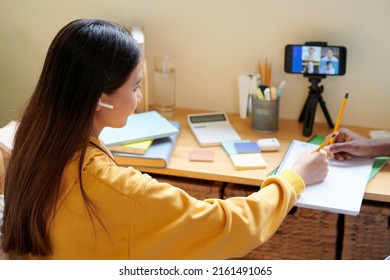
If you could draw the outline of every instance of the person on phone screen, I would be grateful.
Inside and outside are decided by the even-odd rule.
[[[320,73],[319,68],[319,66],[314,64],[314,62],[312,61],[307,61],[305,67],[304,65],[303,73],[306,74],[318,74]]]
[[[326,63],[324,67],[322,67],[321,72],[323,74],[328,74],[332,75],[336,74],[335,68],[333,67],[333,63],[330,61],[326,61]]]
[[[307,53],[304,57],[304,61],[312,61],[316,60],[315,55],[315,50],[316,52],[315,48],[311,47],[309,47],[307,51]]]
[[[321,58],[321,61],[328,61],[335,62],[340,60],[334,55],[334,50],[331,48],[330,48],[326,51],[326,55]]]

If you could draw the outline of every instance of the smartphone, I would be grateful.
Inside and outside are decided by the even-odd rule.
[[[300,74],[319,75],[340,76],[346,73],[347,50],[345,46],[308,45],[288,44],[285,48],[285,62],[284,67],[286,73]]]

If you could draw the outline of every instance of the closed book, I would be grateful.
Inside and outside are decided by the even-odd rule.
[[[163,138],[155,139],[152,144],[145,153],[146,154],[141,155],[125,153],[114,152],[112,153],[114,157],[116,162],[120,165],[139,167],[144,167],[165,168],[168,164],[178,137],[178,133]],[[180,132],[180,122],[174,121],[169,122]]]
[[[15,136],[19,123],[15,121],[12,121],[2,128],[0,128],[0,148],[6,152],[10,154],[13,148],[13,144]]]
[[[135,154],[139,154],[143,155],[152,144],[153,142],[152,138],[151,140],[148,140],[140,141],[132,143],[109,147],[109,150],[112,152],[117,152]]]
[[[107,127],[103,129],[99,137],[104,142],[107,147],[111,147],[146,140],[164,138],[178,133],[178,129],[156,111],[147,111],[149,112],[138,113],[130,115],[125,126],[121,128],[115,128]]]
[[[262,169],[267,167],[266,163],[260,152],[244,153],[239,153],[235,147],[235,144],[240,143],[251,143],[247,140],[240,140],[238,141],[223,141],[222,146],[225,151],[229,156],[236,170]]]

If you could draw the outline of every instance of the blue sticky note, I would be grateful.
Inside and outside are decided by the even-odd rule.
[[[259,147],[256,142],[237,142],[233,144],[238,154],[247,153],[258,153],[261,151]]]
[[[237,143],[245,142],[249,142],[249,140],[226,140],[221,143],[223,148],[226,152],[229,155],[238,154],[235,148],[234,144]]]

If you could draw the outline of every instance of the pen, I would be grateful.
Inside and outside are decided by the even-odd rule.
[[[333,132],[336,132],[339,128],[341,120],[344,110],[349,94],[350,93],[346,93],[342,103],[342,105],[339,112],[338,117],[336,121],[336,124],[335,124]],[[332,144],[334,141],[333,139]]]
[[[313,152],[318,152],[324,147],[327,145],[337,137],[338,133],[339,132],[336,132],[332,133],[331,137],[330,137],[323,142],[320,146],[316,148]]]

